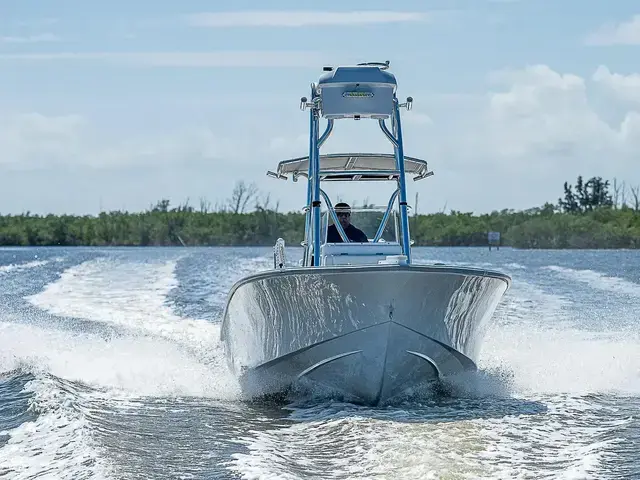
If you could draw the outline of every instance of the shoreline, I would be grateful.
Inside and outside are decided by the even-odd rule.
[[[0,245],[0,251],[7,249],[15,250],[20,249],[26,250],[31,249],[62,249],[66,248],[73,249],[211,249],[215,248],[222,249],[258,249],[260,248],[269,249],[273,248],[273,245],[244,245],[240,244],[236,245],[189,245],[185,246],[179,245],[12,245],[9,244],[5,245]],[[417,245],[413,244],[412,249],[422,248],[437,249],[482,249],[492,252],[500,252],[501,250],[530,251],[627,251],[631,252],[640,250],[638,247],[633,248],[625,247],[595,247],[581,248],[577,247],[539,248],[526,248],[503,245],[498,249],[493,245],[490,251],[488,246],[478,245]],[[286,245],[286,249],[303,248],[296,245]]]

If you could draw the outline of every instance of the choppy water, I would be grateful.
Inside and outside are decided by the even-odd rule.
[[[623,479],[640,478],[640,251],[532,251],[469,249],[416,249],[416,259],[492,267],[513,275],[514,285],[503,301],[485,340],[478,373],[450,381],[453,394],[427,396],[419,401],[376,410],[324,399],[298,399],[285,406],[241,401],[236,381],[227,373],[218,339],[219,321],[228,288],[244,274],[270,267],[270,249],[228,248],[176,249],[0,248],[0,479],[152,479],[156,478],[337,479],[470,479]]]

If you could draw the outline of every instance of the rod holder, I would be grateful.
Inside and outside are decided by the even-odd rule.
[[[404,108],[406,108],[408,111],[412,109],[413,99],[411,96],[407,97],[406,102],[399,105],[399,107]]]
[[[316,99],[316,101],[308,101],[307,97],[302,97],[300,101],[300,108],[303,112],[304,111],[308,108],[318,108],[319,104],[319,98]]]

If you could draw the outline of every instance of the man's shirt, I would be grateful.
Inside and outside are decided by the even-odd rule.
[[[364,232],[350,224],[345,230],[346,237],[352,242],[368,242],[368,238]],[[335,225],[331,224],[328,228],[327,235],[327,243],[339,243],[343,242],[343,241]]]

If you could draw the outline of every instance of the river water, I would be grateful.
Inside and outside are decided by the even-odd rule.
[[[640,479],[640,251],[523,251],[504,248],[498,251],[479,248],[415,248],[416,262],[434,261],[494,268],[510,274],[515,282],[497,311],[483,344],[478,373],[449,380],[449,394],[433,393],[407,403],[380,408],[367,408],[324,398],[293,398],[284,404],[244,401],[234,378],[227,372],[219,339],[219,324],[227,290],[242,276],[271,266],[271,248],[0,248],[0,478],[5,479],[384,479]]]

